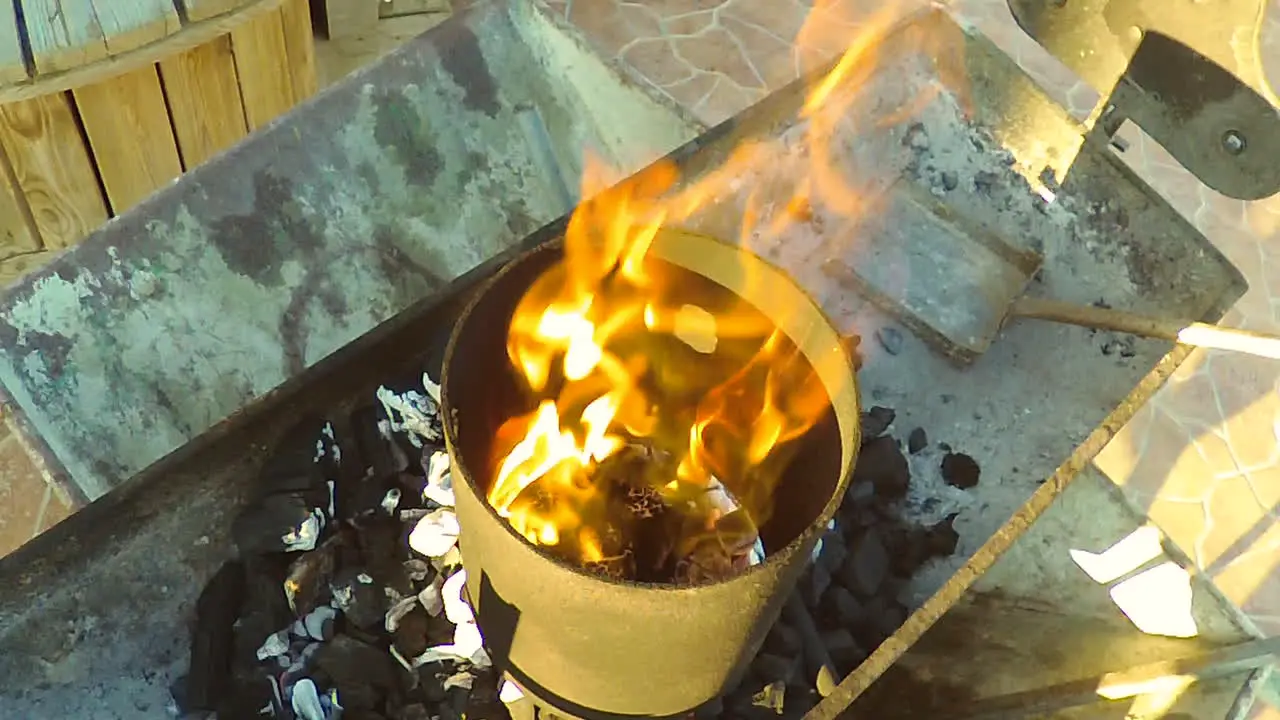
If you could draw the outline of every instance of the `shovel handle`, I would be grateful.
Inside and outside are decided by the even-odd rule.
[[[1090,328],[1122,332],[1144,337],[1168,340],[1189,346],[1238,352],[1265,358],[1280,359],[1280,335],[1226,328],[1204,323],[1187,323],[1150,317],[1113,309],[1082,305],[1049,299],[1032,297],[1022,297],[1015,301],[1007,316],[1044,320]]]

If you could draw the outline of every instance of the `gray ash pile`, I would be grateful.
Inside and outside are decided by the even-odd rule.
[[[303,720],[400,720],[507,717],[499,698],[500,685],[463,592],[465,577],[456,545],[458,527],[438,414],[438,389],[426,376],[421,387],[399,393],[380,387],[373,403],[337,418],[299,423],[262,469],[258,496],[245,507],[230,528],[240,556],[226,563],[206,586],[197,604],[189,673],[173,686],[176,714],[227,719],[270,717]]]

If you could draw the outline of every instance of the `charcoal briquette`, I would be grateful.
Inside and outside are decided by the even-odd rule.
[[[839,675],[843,676],[853,671],[867,657],[867,652],[860,646],[850,630],[846,628],[841,628],[825,633],[823,637],[824,645]]]
[[[886,578],[890,567],[890,558],[878,531],[872,528],[865,531],[853,544],[852,550],[842,566],[840,572],[842,584],[859,597],[870,597],[878,591]]]
[[[362,567],[345,568],[336,573],[330,587],[330,591],[335,604],[350,624],[366,630],[382,625],[389,606],[389,601],[383,587],[374,580]]]
[[[215,711],[219,699],[226,693],[230,682],[234,634],[233,626],[240,615],[246,592],[246,580],[244,566],[240,561],[230,561],[223,564],[204,587],[196,602],[195,623],[191,646],[191,660],[186,687],[188,703],[193,710]]]
[[[861,414],[862,433],[864,438],[876,438],[882,435],[893,422],[896,417],[896,412],[890,408],[879,406],[874,406]]]
[[[904,338],[900,330],[890,326],[886,326],[876,330],[874,335],[878,343],[889,355],[896,356],[901,352],[904,342]]]
[[[718,720],[725,711],[725,704],[724,699],[718,697],[704,703],[694,710],[693,716],[695,720]]]
[[[752,663],[752,668],[755,674],[768,683],[777,682],[787,683],[793,681],[800,669],[801,657],[794,655],[786,656],[769,653],[760,653]]]
[[[838,530],[829,530],[823,535],[821,549],[815,562],[821,565],[827,572],[829,576],[838,572],[848,553],[843,534]]]
[[[286,599],[287,605],[296,616],[303,616],[315,609],[319,605],[327,600],[340,544],[344,543],[344,535],[336,534],[329,538],[314,551],[299,555],[290,565],[283,582],[277,585],[277,591]]]
[[[831,584],[833,576],[822,566],[814,563],[802,574],[799,588],[800,596],[806,606],[810,608],[816,608],[819,604],[823,595]]]
[[[908,453],[914,455],[924,450],[928,445],[928,439],[926,431],[922,428],[918,427],[912,430],[908,435],[907,444]]]
[[[789,624],[779,621],[770,629],[763,646],[765,650],[775,655],[790,656],[797,656],[801,654],[803,649],[803,641],[799,632]]]
[[[432,714],[425,704],[419,703],[413,703],[402,706],[396,716],[396,720],[431,720]]]
[[[250,504],[241,511],[232,522],[231,531],[232,538],[241,555],[304,551],[315,549],[325,524],[323,508],[328,502],[319,502],[300,493],[289,493],[266,496]]]
[[[853,625],[863,620],[866,613],[862,603],[855,597],[851,591],[841,586],[833,586],[827,593],[823,600],[821,611],[822,617],[827,620],[827,625],[834,627],[845,627]]]
[[[954,521],[958,515],[952,514],[926,530],[926,549],[928,554],[933,557],[948,557],[954,554],[959,540],[959,534],[954,528]]]
[[[960,453],[948,452],[941,461],[941,471],[943,479],[947,484],[960,489],[970,489],[978,484],[980,476],[980,468],[976,460],[966,454]]]
[[[417,605],[406,614],[400,617],[393,636],[393,644],[403,657],[411,659],[422,654],[428,648],[428,632],[431,624],[429,615],[421,605]]]
[[[438,661],[425,664],[418,669],[419,688],[427,702],[434,704],[442,702],[446,699],[446,691],[442,682],[448,676],[450,671],[443,662]]]
[[[388,652],[355,639],[344,632],[337,635],[330,641],[321,645],[314,658],[315,666],[323,670],[341,690],[347,688],[353,689],[364,684],[385,692],[398,688],[397,666]]]
[[[910,470],[906,459],[894,438],[886,435],[865,441],[859,453],[852,479],[853,483],[869,483],[873,486],[878,497],[893,500],[903,497],[908,489],[910,478]]]

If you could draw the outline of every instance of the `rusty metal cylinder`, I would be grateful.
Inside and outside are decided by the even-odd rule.
[[[507,328],[518,301],[536,279],[565,256],[562,241],[550,242],[514,260],[484,286],[461,316],[446,353],[442,384],[445,436],[452,464],[468,593],[493,660],[540,700],[565,714],[581,718],[679,717],[728,691],[740,679],[782,609],[819,537],[839,506],[853,468],[860,441],[858,392],[853,367],[836,331],[818,307],[785,273],[735,246],[705,236],[666,229],[657,236],[648,255],[694,273],[732,291],[760,310],[789,336],[815,369],[831,403],[827,413],[799,442],[805,443],[774,491],[774,513],[760,530],[767,554],[763,562],[727,580],[697,586],[649,585],[607,579],[547,555],[516,533],[485,499],[493,474],[492,445],[496,430],[505,419],[528,410],[506,352]]]

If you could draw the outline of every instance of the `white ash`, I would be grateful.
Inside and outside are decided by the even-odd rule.
[[[438,574],[430,584],[425,587],[418,593],[417,598],[419,602],[431,616],[438,616],[444,611],[443,586],[443,580]]]
[[[289,632],[282,630],[269,636],[255,653],[259,661],[265,661],[271,658],[284,655],[289,651]]]
[[[390,608],[385,616],[384,625],[386,632],[394,634],[399,626],[400,620],[422,604],[417,596],[407,598],[404,598]]]
[[[290,530],[280,537],[289,552],[300,551],[309,551],[315,548],[325,524],[325,517],[319,509],[312,511],[311,515],[297,527]]]
[[[422,449],[424,440],[434,442],[440,440],[438,405],[428,396],[415,390],[411,390],[398,394],[381,385],[375,394],[387,415],[389,430],[404,432],[413,446]]]
[[[463,594],[467,577],[465,569],[460,569],[443,582],[441,593],[446,619],[457,625],[475,621],[474,614],[470,606],[463,598]]]
[[[380,506],[387,515],[395,515],[401,500],[401,491],[397,488],[390,488],[387,492],[380,503]]]
[[[903,520],[921,526],[933,526],[951,515],[967,510],[975,505],[976,499],[973,492],[954,487],[944,481],[941,471],[941,460],[948,452],[934,443],[914,455],[906,454],[911,477],[907,493],[900,507],[900,514]]]
[[[445,690],[453,688],[461,688],[469,690],[472,689],[474,682],[474,676],[467,669],[459,672],[454,673],[444,680],[443,685]]]
[[[441,397],[441,386],[433,381],[428,373],[424,372],[422,378],[424,389],[426,393],[435,403],[437,408],[442,406]]]
[[[329,518],[333,518],[336,517],[336,481],[332,480],[327,480],[326,485],[328,489],[328,497],[329,499],[327,509]]]
[[[316,608],[305,616],[302,621],[307,636],[318,641],[326,641],[332,638],[334,630],[334,624],[338,614],[336,609],[330,606],[323,605]]]
[[[291,705],[297,720],[326,720],[327,715],[323,706],[317,689],[313,681],[309,678],[303,678],[293,685]]]
[[[409,537],[409,545],[415,551],[427,557],[436,558],[443,557],[456,545],[460,530],[456,514],[451,508],[439,508],[418,521]]]
[[[455,507],[456,501],[451,476],[450,458],[447,452],[442,450],[434,451],[428,461],[427,482],[423,490],[423,498],[444,507]]]
[[[513,703],[523,699],[525,695],[522,689],[511,680],[504,678],[499,691],[499,700],[505,704]]]

